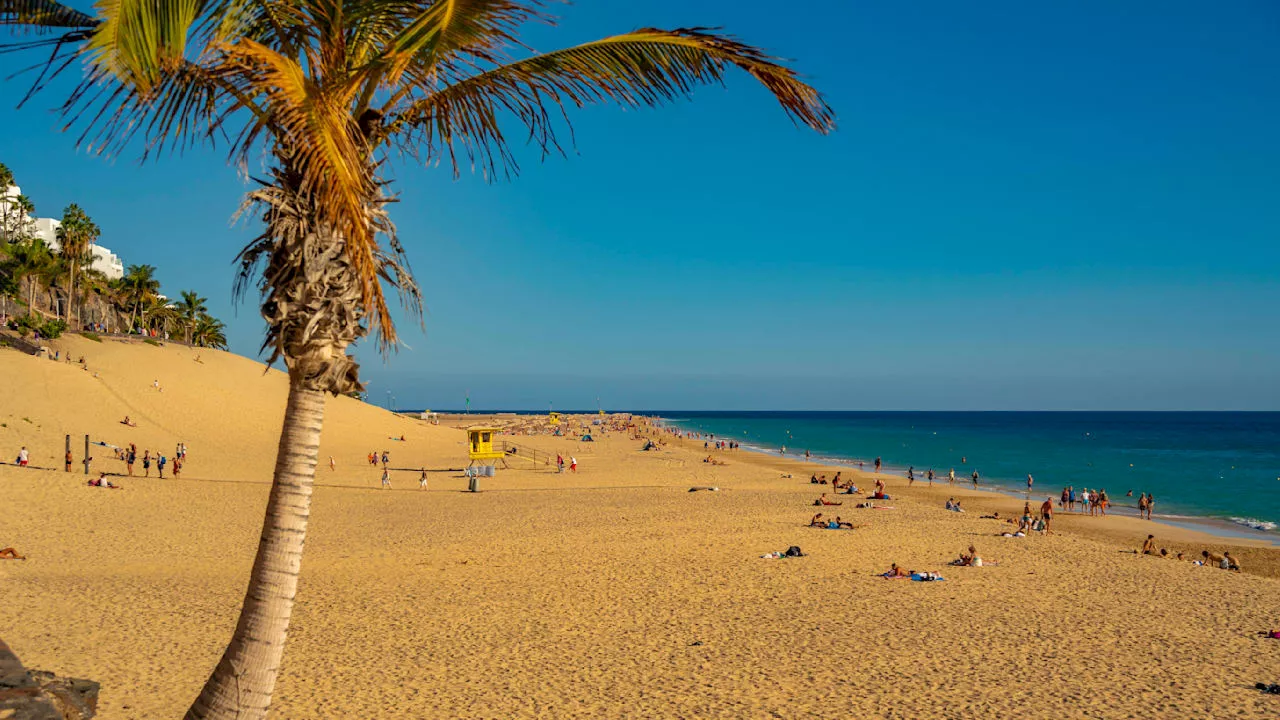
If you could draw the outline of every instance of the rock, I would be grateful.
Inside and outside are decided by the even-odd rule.
[[[61,678],[46,671],[28,671],[8,646],[0,639],[0,720],[88,720],[95,715],[100,685],[96,682],[79,679]]]

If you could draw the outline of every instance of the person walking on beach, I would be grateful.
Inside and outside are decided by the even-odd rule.
[[[381,485],[386,488],[390,489],[392,488],[390,480],[389,470],[384,466],[381,478]]]
[[[1153,494],[1149,493],[1147,495],[1146,519],[1151,520],[1154,508],[1154,498]]]
[[[972,483],[974,488],[977,489],[979,484],[979,472],[975,469],[972,474]]]
[[[131,443],[127,452],[126,463],[128,476],[132,477],[134,465],[136,461],[136,444]]]
[[[1146,514],[1147,502],[1146,493],[1141,493],[1137,502],[1138,515],[1140,519],[1144,519]]]
[[[164,455],[159,455],[157,461],[158,472],[159,474],[159,478],[163,479],[164,475],[163,475],[165,467],[167,460]]]
[[[563,473],[565,468],[565,463],[564,459],[562,455],[558,453],[556,457],[556,460],[559,473]]]
[[[934,471],[930,468],[927,472],[927,479],[930,486],[932,486],[934,478]]]
[[[144,470],[144,476],[149,478],[149,471],[151,463],[151,458],[149,450],[144,450],[143,464]]]
[[[332,471],[336,471],[336,462],[334,456],[329,456],[329,464]]]
[[[956,477],[954,468],[951,468],[949,472],[949,485],[954,485],[955,479]]]
[[[575,457],[571,456],[569,462],[569,468],[571,472],[576,473],[577,467],[577,462]]]
[[[19,467],[27,467],[29,463],[29,453],[26,447],[22,446],[18,455],[17,459]]]
[[[427,471],[424,469],[422,469],[419,482],[420,486],[420,490],[426,490],[428,485],[428,480]]]
[[[908,484],[910,487],[913,483],[915,478],[914,474],[914,470],[913,466],[909,466],[907,473]]]
[[[881,457],[877,456],[874,462],[874,472],[878,474],[880,472],[882,464]]]
[[[381,456],[381,461],[384,467],[388,465],[389,461],[389,456],[388,451],[384,450]]]
[[[1041,508],[1041,513],[1045,528],[1045,534],[1052,534],[1051,527],[1053,516],[1053,503],[1052,498],[1047,497]]]

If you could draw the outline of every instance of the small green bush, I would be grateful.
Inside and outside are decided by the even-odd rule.
[[[152,338],[146,338],[142,341],[145,343],[157,347],[162,347],[162,344],[156,340]]]
[[[86,331],[80,333],[82,337],[97,342],[101,343],[102,341],[99,335],[95,333]]]

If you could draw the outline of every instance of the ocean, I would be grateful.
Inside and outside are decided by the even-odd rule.
[[[788,456],[802,456],[807,449],[818,460],[842,465],[864,461],[868,470],[878,455],[890,472],[903,473],[912,466],[921,477],[929,468],[942,478],[954,467],[959,483],[978,470],[983,487],[1025,495],[1027,473],[1034,477],[1033,496],[1059,496],[1063,487],[1105,489],[1116,504],[1136,506],[1137,494],[1149,492],[1156,498],[1156,516],[1174,520],[1207,519],[1235,525],[1241,533],[1273,540],[1280,539],[1280,412],[655,412],[669,424],[741,443],[744,448],[776,453],[784,445]]]

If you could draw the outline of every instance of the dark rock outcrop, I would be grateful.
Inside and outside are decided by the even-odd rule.
[[[87,720],[95,716],[100,685],[94,681],[56,677],[53,673],[41,671],[28,671],[7,645],[0,639],[0,720]]]

